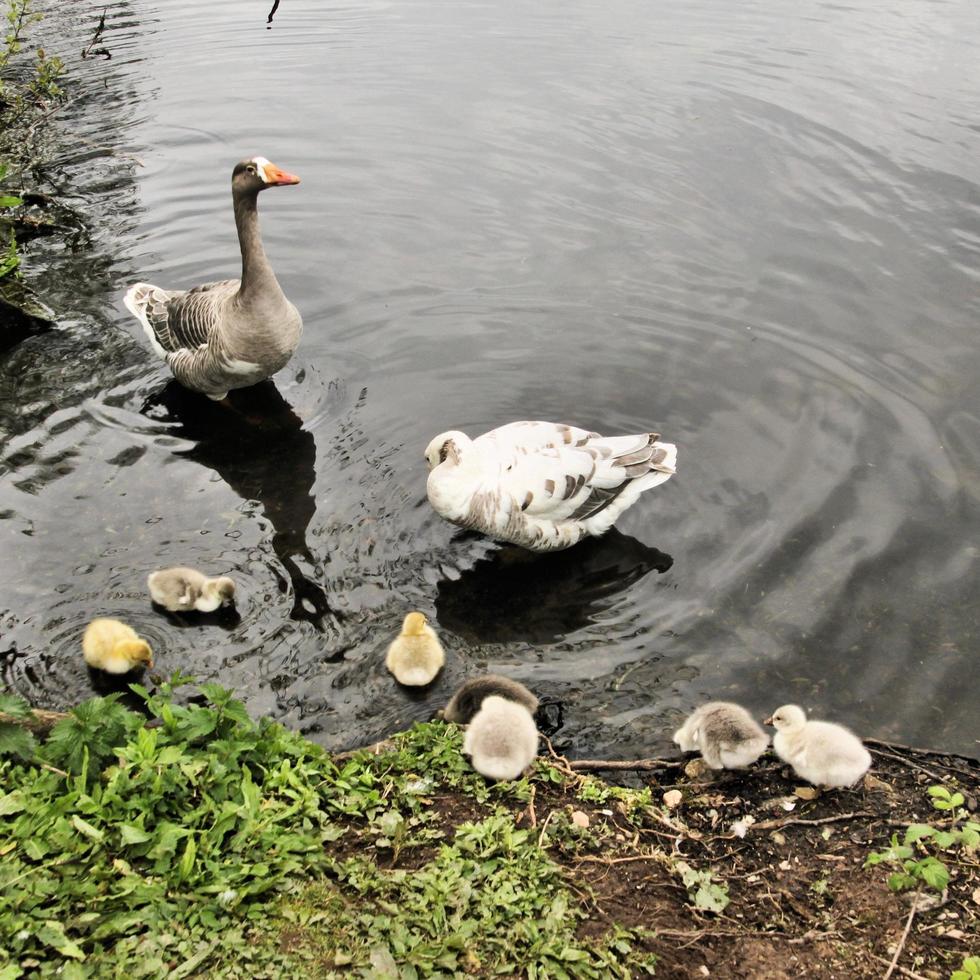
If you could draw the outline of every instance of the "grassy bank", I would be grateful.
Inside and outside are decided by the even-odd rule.
[[[664,764],[649,787],[627,790],[575,771],[561,758],[541,759],[530,779],[491,787],[467,767],[456,727],[432,722],[398,735],[384,751],[336,758],[273,722],[253,722],[227,691],[207,684],[181,705],[169,685],[146,697],[146,716],[107,698],[85,702],[37,744],[12,717],[28,708],[9,696],[0,705],[10,720],[0,728],[0,975],[280,977],[352,975],[365,977],[480,976],[579,977],[690,976],[703,967],[721,976],[882,976],[893,954],[912,975],[948,978],[976,948],[980,892],[973,807],[980,769],[962,760],[879,753],[870,785],[855,791],[800,797],[775,760],[749,773],[708,781],[697,769]]]

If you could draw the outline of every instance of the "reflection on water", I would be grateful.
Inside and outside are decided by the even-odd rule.
[[[614,529],[600,538],[589,539],[572,549],[554,553],[536,554],[512,547],[502,548],[481,559],[471,568],[438,583],[436,602],[438,622],[471,644],[519,642],[552,644],[590,624],[595,613],[609,605],[613,599],[652,571],[662,574],[672,567],[672,557]]]
[[[976,11],[971,0],[932,5],[756,0],[651,5],[645,0],[547,0],[526,4],[289,1],[288,6],[117,2],[52,5],[50,50],[67,59],[74,100],[59,114],[73,134],[46,170],[50,190],[87,214],[85,234],[68,249],[38,238],[24,263],[61,317],[58,327],[0,357],[0,679],[42,706],[63,707],[93,690],[78,649],[83,626],[95,614],[122,618],[150,640],[162,675],[176,669],[235,687],[253,715],[271,715],[335,748],[374,740],[439,708],[462,679],[485,669],[515,676],[551,705],[560,750],[591,755],[646,755],[665,749],[678,719],[705,697],[733,698],[762,713],[790,699],[875,736],[976,753],[980,479],[980,210]],[[681,447],[680,473],[660,492],[630,509],[609,536],[552,556],[524,555],[456,532],[425,503],[423,446],[450,425],[478,433],[521,417],[570,420],[601,432],[635,432],[655,424]],[[273,385],[235,394],[233,411],[178,389],[118,300],[137,279],[182,286],[238,273],[227,183],[233,161],[259,152],[304,175],[301,188],[262,210],[263,241],[285,292],[303,313],[306,332],[295,356]],[[173,563],[235,573],[241,592],[229,618],[164,615],[148,603],[146,573]],[[430,689],[408,696],[386,674],[383,653],[410,608],[430,614],[448,650],[445,669]],[[110,60],[79,58],[103,11]],[[255,85],[256,63],[275,87]]]
[[[299,567],[304,563],[313,571],[316,564],[305,537],[317,506],[312,494],[316,473],[316,447],[314,438],[276,388],[271,379],[253,387],[230,392],[226,405],[189,391],[173,380],[144,404],[141,413],[156,420],[180,423],[175,432],[195,442],[183,455],[218,474],[243,500],[258,500],[274,531],[272,548],[287,573],[293,598],[291,618],[310,621],[322,630],[333,614],[323,588]]]

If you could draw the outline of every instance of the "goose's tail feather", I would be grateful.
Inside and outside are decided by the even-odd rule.
[[[165,304],[168,297],[167,292],[149,283],[137,283],[129,288],[124,297],[124,303],[127,308],[139,321],[153,349],[161,358],[166,359],[168,352],[160,342],[150,317],[150,308],[152,304]]]

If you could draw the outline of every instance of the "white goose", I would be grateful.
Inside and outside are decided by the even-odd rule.
[[[464,433],[453,430],[442,433],[431,441],[424,452],[430,471],[427,481],[428,500],[439,514],[451,522],[536,551],[566,549],[587,535],[601,536],[642,493],[668,480],[675,473],[677,450],[673,444],[660,442],[658,433],[605,437],[574,426],[542,421],[521,421],[502,426],[472,440]]]
[[[156,353],[166,361],[178,382],[219,401],[231,390],[256,384],[283,368],[297,347],[302,331],[302,316],[283,294],[262,246],[257,219],[257,194],[265,188],[299,183],[299,178],[280,169],[261,156],[238,162],[232,173],[232,196],[242,258],[242,279],[213,282],[186,291],[168,290],[146,283],[133,284],[124,297],[125,305],[141,323]]]

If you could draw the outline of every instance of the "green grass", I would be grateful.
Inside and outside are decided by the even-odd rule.
[[[519,808],[531,793],[527,780],[491,787],[467,766],[455,726],[425,723],[397,737],[392,751],[378,755],[361,753],[339,766],[320,748],[274,723],[249,719],[242,705],[218,685],[201,685],[208,704],[177,704],[174,682],[153,696],[142,690],[152,722],[106,697],[81,704],[41,745],[14,737],[0,766],[0,980],[28,974],[67,977],[219,976],[236,977],[328,976],[401,977],[453,976],[471,972],[538,977],[630,977],[653,969],[635,934],[622,929],[588,941],[575,935],[587,911],[534,833],[517,828],[507,803]],[[447,792],[465,800],[482,818],[449,826],[432,799]],[[8,695],[1,711],[19,707]]]

